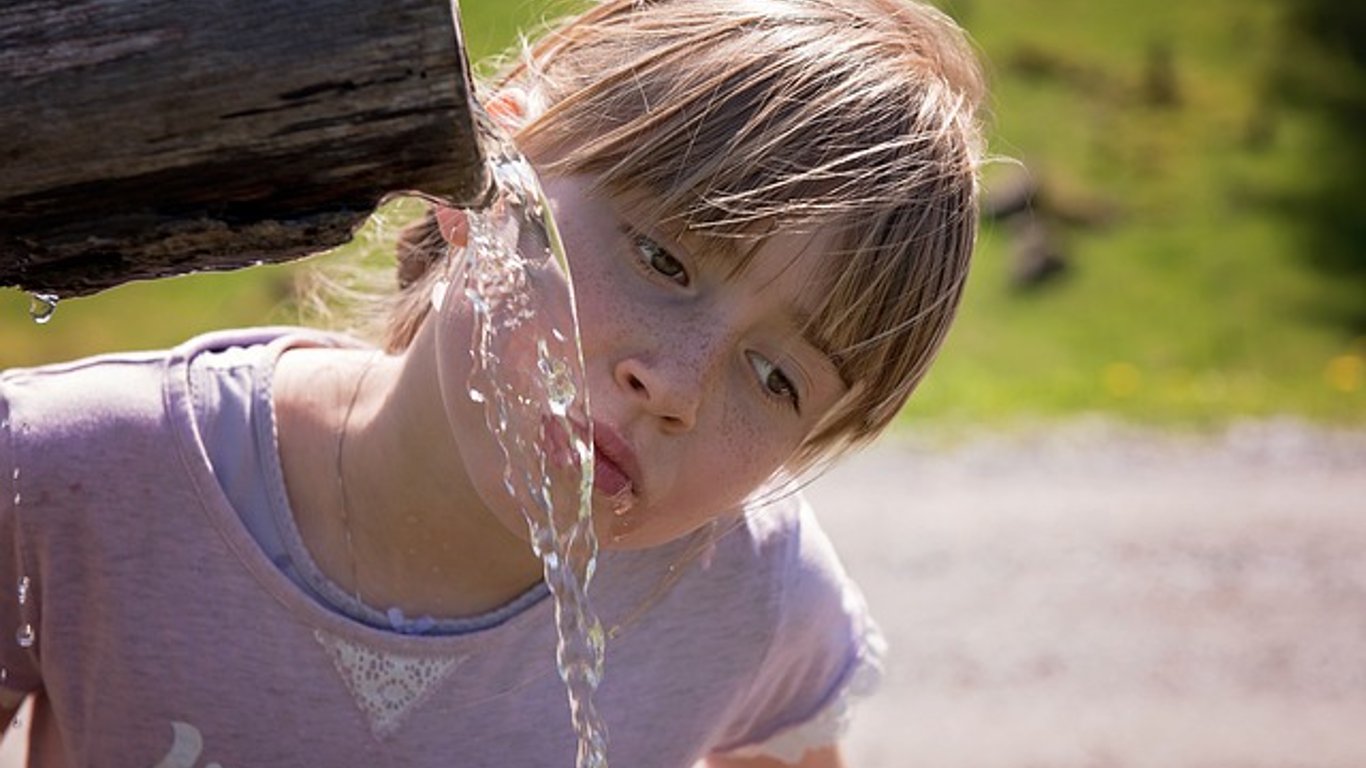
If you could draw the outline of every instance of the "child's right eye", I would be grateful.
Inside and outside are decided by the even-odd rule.
[[[671,254],[662,246],[647,236],[635,233],[632,237],[634,246],[641,261],[649,270],[663,277],[684,287],[690,285],[690,278],[683,264]]]

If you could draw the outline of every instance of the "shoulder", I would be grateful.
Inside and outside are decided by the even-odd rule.
[[[87,438],[109,424],[128,425],[150,419],[155,421],[161,413],[160,386],[169,351],[101,355],[65,363],[9,370],[0,375],[0,398],[5,404],[12,445],[49,441],[71,442]]]
[[[718,548],[730,556],[749,560],[751,566],[769,576],[769,587],[780,602],[790,605],[794,602],[806,604],[813,600],[839,600],[844,591],[847,578],[835,549],[819,523],[809,502],[801,492],[793,492],[752,504],[747,508],[739,525],[718,542]]]
[[[270,327],[216,332],[200,335],[176,347],[160,350],[103,354],[61,363],[0,371],[0,397],[12,431],[50,437],[86,434],[109,424],[132,425],[140,421],[163,422],[183,392],[188,374],[188,362],[202,354],[266,344],[290,335],[298,335],[324,343],[341,343],[339,337],[293,328]]]
[[[139,478],[150,481],[168,477],[171,470],[202,464],[195,428],[188,362],[202,354],[219,350],[267,344],[298,329],[263,328],[205,334],[171,349],[100,355],[63,363],[0,372],[0,434],[4,466],[19,470],[31,489],[43,477],[56,484],[72,476],[103,477],[106,483],[128,484]]]
[[[736,524],[716,541],[714,551],[699,556],[689,593],[703,595],[718,626],[735,626],[732,638],[749,637],[759,654],[755,684],[762,687],[800,674],[815,690],[827,685],[866,648],[876,632],[858,586],[852,582],[806,498],[796,491],[750,507]]]
[[[884,642],[857,586],[849,578],[807,500],[797,493],[770,508],[751,511],[741,537],[776,576],[772,589],[776,598],[771,620],[771,638],[743,696],[730,711],[728,725],[715,743],[719,752],[748,757],[772,757],[795,763],[807,749],[835,744],[847,725],[852,703],[874,690],[881,675]]]
[[[861,594],[848,575],[834,545],[826,534],[806,497],[798,491],[773,502],[747,511],[743,538],[747,540],[766,571],[771,573],[780,611],[774,619],[779,622],[778,631],[812,634],[811,623],[829,619],[825,626],[843,634],[846,630],[857,632],[860,628],[852,625],[865,614]]]

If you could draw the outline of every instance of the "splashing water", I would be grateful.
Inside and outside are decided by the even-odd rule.
[[[452,290],[460,290],[474,314],[473,367],[468,384],[468,397],[484,406],[485,420],[504,457],[503,488],[519,505],[527,523],[533,550],[542,561],[545,580],[555,602],[558,671],[567,688],[572,721],[578,739],[577,768],[606,768],[607,731],[593,700],[603,672],[605,633],[588,600],[587,590],[596,564],[598,545],[591,518],[593,463],[591,428],[568,264],[546,200],[530,164],[506,142],[491,157],[490,166],[496,186],[495,199],[480,211],[467,211],[468,239],[463,258],[451,258],[453,273],[433,289],[432,302],[439,311]]]
[[[30,295],[29,316],[36,324],[47,324],[55,314],[60,297],[51,293],[35,293]]]

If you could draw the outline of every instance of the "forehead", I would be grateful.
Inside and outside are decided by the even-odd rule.
[[[727,261],[727,269],[736,277],[744,277],[762,290],[775,292],[805,318],[812,317],[835,277],[834,263],[831,257],[833,239],[822,230],[810,231],[777,231],[751,242],[732,246],[729,254],[721,253],[712,258]]]

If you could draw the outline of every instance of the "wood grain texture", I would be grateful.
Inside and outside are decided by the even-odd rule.
[[[459,202],[472,200],[484,187],[483,165],[474,132],[468,69],[449,0],[19,0],[0,6],[0,226],[0,284],[76,296],[135,279],[288,260],[342,243],[387,193],[413,190]]]

